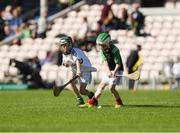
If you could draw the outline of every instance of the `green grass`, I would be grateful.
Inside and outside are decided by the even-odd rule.
[[[114,100],[110,92],[111,91],[104,92],[100,100],[100,104],[103,106],[102,109],[92,108],[80,108],[76,107],[76,100],[71,91],[65,91],[58,97],[52,97],[52,90],[29,90],[27,91],[0,91],[0,131],[20,131],[18,132],[27,131],[49,131],[47,132],[56,131],[62,131],[67,132],[71,131],[78,132],[96,132],[101,131],[105,132],[130,131],[174,131],[180,131],[180,91],[139,91],[134,94],[128,91],[121,91],[119,92],[124,102],[125,106],[120,109],[114,109]],[[84,97],[86,100],[88,99]]]

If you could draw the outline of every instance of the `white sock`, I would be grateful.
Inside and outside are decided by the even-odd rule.
[[[102,89],[101,88],[97,88],[97,89],[95,93],[95,98],[97,98],[101,95],[102,91]]]

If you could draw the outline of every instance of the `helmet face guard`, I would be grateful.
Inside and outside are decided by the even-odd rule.
[[[70,54],[72,47],[72,38],[68,36],[63,36],[62,38],[61,36],[57,44],[59,45],[61,50],[63,53],[63,54],[68,55],[66,54]]]
[[[108,33],[104,32],[104,33],[99,34],[96,40],[97,45],[101,46],[102,49],[107,48],[109,48],[109,43],[111,39],[110,35]]]

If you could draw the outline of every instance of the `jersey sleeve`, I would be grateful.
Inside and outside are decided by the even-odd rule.
[[[103,51],[101,51],[100,54],[101,61],[103,62],[107,60],[104,54],[103,55]]]
[[[74,53],[76,54],[72,55],[73,59],[73,61],[74,61],[77,62],[75,61],[82,59],[77,55],[79,54]]]
[[[73,50],[72,55],[73,60],[75,63],[78,59],[81,63],[83,62],[83,58],[84,54],[83,56],[82,51],[75,49],[77,50]]]

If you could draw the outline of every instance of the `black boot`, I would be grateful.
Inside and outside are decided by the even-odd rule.
[[[85,103],[82,97],[78,97],[77,100],[78,101],[77,105],[79,106],[80,105],[84,105]]]

